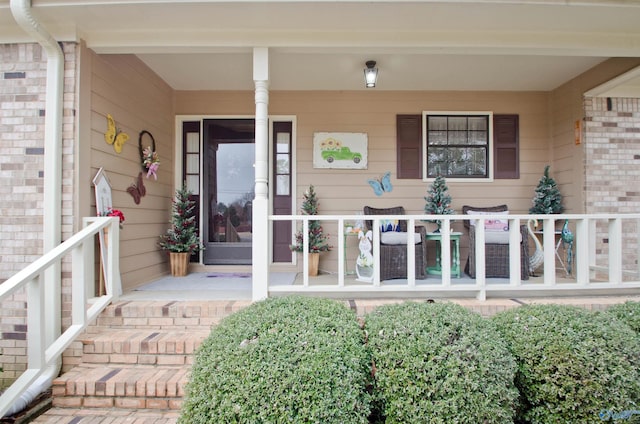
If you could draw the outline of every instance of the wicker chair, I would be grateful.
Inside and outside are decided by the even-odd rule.
[[[510,278],[509,244],[497,244],[485,243],[485,277]],[[521,264],[520,268],[522,280],[529,280],[529,265],[528,232],[525,224],[520,226],[521,240],[520,246]],[[475,246],[475,226],[470,225],[470,220],[464,220],[464,225],[469,231],[469,254],[467,263],[465,268],[465,272],[474,279],[476,275]],[[462,209],[462,214],[467,215],[469,210],[483,212],[501,212],[509,210],[506,204],[493,207],[477,207],[464,205]]]
[[[407,278],[407,248],[406,244],[389,245],[387,244],[380,244],[380,279],[385,280],[403,278]],[[418,280],[426,278],[426,230],[424,226],[415,226],[415,232],[420,234],[420,243],[415,245],[415,276]],[[364,206],[364,215],[404,215],[405,211],[403,207],[382,208],[383,209]],[[399,221],[400,231],[407,232],[407,221],[401,221]],[[366,220],[367,229],[371,231],[373,221]]]

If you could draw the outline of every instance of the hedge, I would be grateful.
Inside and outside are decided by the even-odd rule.
[[[367,316],[365,327],[375,366],[374,403],[380,422],[393,423],[512,423],[518,395],[514,385],[516,364],[492,322],[458,305],[447,303],[404,303],[396,305],[382,306]]]
[[[631,327],[636,333],[640,333],[640,302],[628,301],[624,303],[611,306],[607,309],[607,313],[613,314],[617,318],[623,321]]]
[[[640,339],[626,324],[605,314],[592,312],[577,307],[554,305],[536,305],[517,308],[497,314],[493,319],[519,364],[515,382],[522,396],[516,422],[548,424],[557,423],[601,423],[627,411],[637,410],[640,399]],[[640,416],[636,415],[627,417],[628,423]]]
[[[371,360],[364,346],[364,336],[354,313],[341,304],[332,300],[291,296],[271,299],[256,303],[224,319],[211,333],[197,351],[179,420],[180,424],[203,423],[367,423],[370,412],[370,396],[366,388],[371,384],[370,368]]]

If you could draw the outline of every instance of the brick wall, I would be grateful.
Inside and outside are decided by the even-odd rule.
[[[640,188],[637,183],[640,179],[640,98],[585,98],[584,103],[586,128],[585,133],[585,183],[586,213],[638,213],[640,209]],[[624,221],[623,226],[623,235],[630,234],[625,241],[623,251],[624,269],[631,271],[637,270],[637,242],[635,238],[638,230],[636,221]],[[598,226],[598,252],[608,249],[606,228],[604,224]]]
[[[0,44],[0,198],[0,282],[3,282],[42,255],[43,251],[43,230],[44,146],[47,56],[38,44]],[[67,238],[72,233],[73,217],[74,144],[75,133],[76,75],[76,44],[63,44],[65,57],[63,131],[62,239]],[[5,370],[0,376],[0,387],[17,377],[26,366],[26,296],[22,293],[0,304],[0,365]],[[67,295],[63,295],[63,308],[69,311]],[[63,293],[69,291],[66,277],[63,281]],[[65,263],[63,267],[63,275],[68,275],[69,265]]]

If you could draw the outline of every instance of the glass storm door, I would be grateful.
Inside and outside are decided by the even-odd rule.
[[[255,173],[254,169],[255,155],[255,124],[253,119],[204,119],[203,125],[204,182],[203,207],[205,249],[203,258],[204,264],[251,264],[252,252],[252,201],[254,197]]]

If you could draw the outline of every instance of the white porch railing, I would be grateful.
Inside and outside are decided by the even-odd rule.
[[[0,302],[22,289],[26,289],[27,307],[27,368],[21,375],[0,397],[0,418],[4,415],[20,397],[45,371],[49,367],[55,365],[66,348],[107,305],[116,299],[120,291],[119,254],[119,219],[112,217],[92,217],[83,219],[84,228],[61,244],[0,285]],[[46,341],[52,337],[44,332],[45,320],[52,318],[45,316],[45,305],[48,300],[44,298],[45,278],[46,271],[54,265],[59,265],[64,257],[71,254],[72,308],[71,325],[51,342]],[[88,307],[88,286],[92,286],[94,281],[94,236],[102,230],[109,227],[109,241],[106,254],[105,285],[107,294],[93,299]]]
[[[570,294],[577,295],[608,291],[612,294],[632,292],[640,295],[640,214],[495,215],[474,215],[473,219],[479,222],[476,226],[476,278],[452,278],[450,234],[452,223],[470,219],[470,215],[377,215],[373,216],[353,215],[274,215],[269,217],[269,221],[291,221],[294,228],[302,224],[304,240],[302,283],[291,286],[274,285],[268,287],[268,293],[294,293],[345,294],[389,295],[416,294],[450,296],[473,296],[484,301],[488,295],[507,296],[525,293],[536,295]],[[380,281],[380,270],[374,265],[373,283],[362,283],[346,277],[344,224],[364,219],[373,221],[373,247],[374,264],[380,263],[378,244],[380,239],[380,220],[406,220],[408,229],[407,236],[409,242],[416,225],[426,225],[424,221],[437,219],[442,222],[441,238],[441,276],[429,275],[425,280],[415,280],[415,244],[407,242],[407,279]],[[338,262],[335,278],[310,279],[308,272],[307,230],[309,220],[321,220],[325,233],[329,233],[333,242],[337,244],[337,258]],[[509,220],[509,278],[487,278],[485,271],[485,235],[484,220]],[[522,281],[520,270],[520,224],[526,225],[529,219],[537,219],[542,225],[542,243],[544,254],[544,265],[541,277]],[[574,236],[571,274],[557,272],[558,258],[559,228],[569,219],[569,226]],[[428,246],[429,252],[435,251],[435,244]],[[530,251],[533,251],[533,241],[529,238]]]

